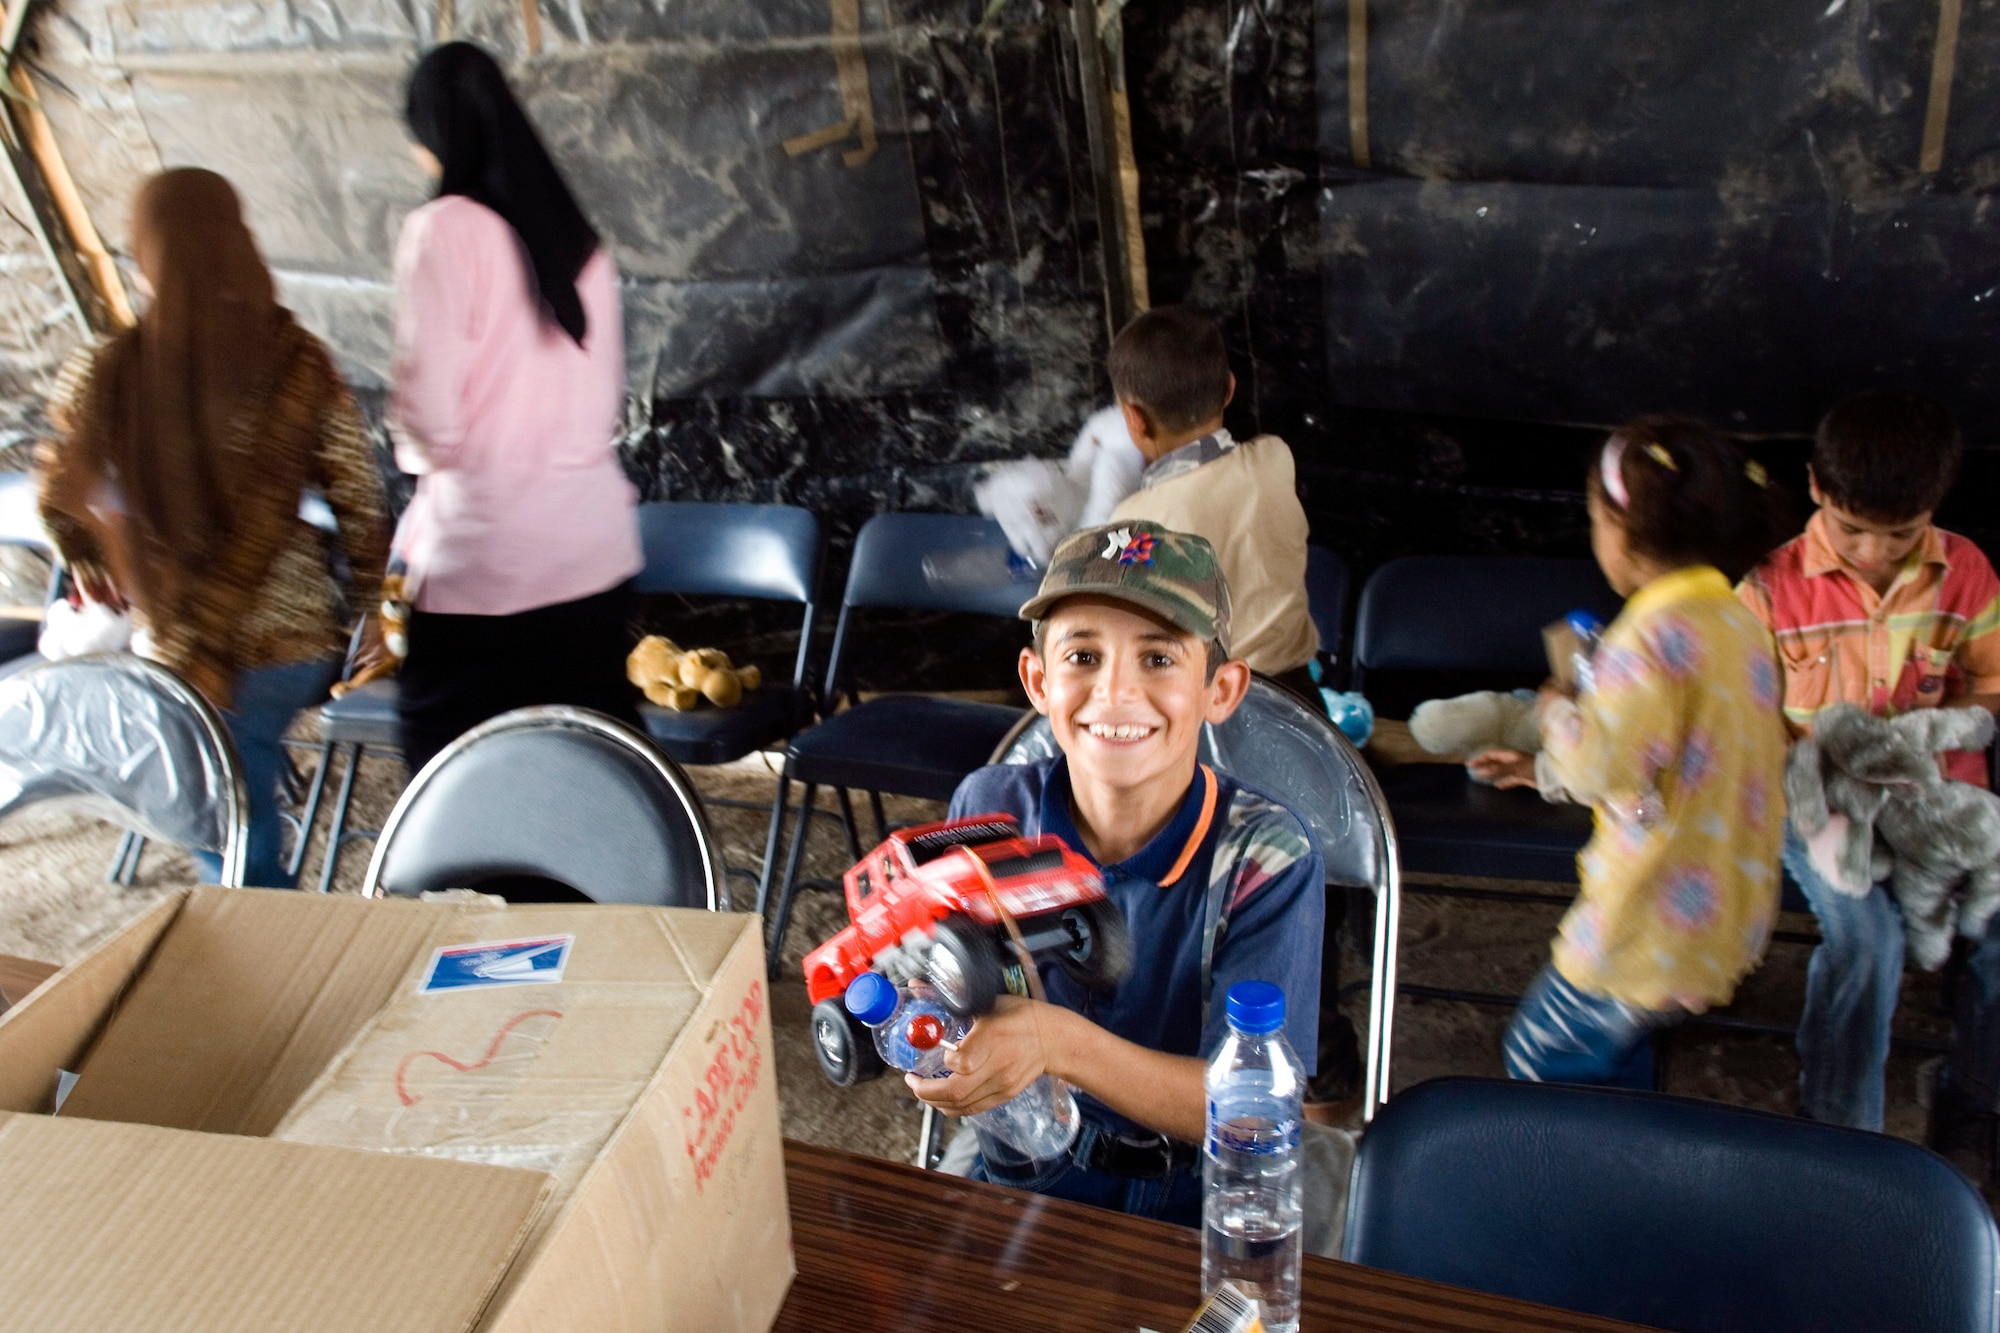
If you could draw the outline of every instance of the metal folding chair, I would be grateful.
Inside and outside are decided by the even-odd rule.
[[[818,518],[796,506],[670,502],[642,505],[637,512],[645,564],[635,583],[638,593],[759,599],[803,607],[792,682],[767,681],[730,709],[702,707],[680,713],[644,702],[639,709],[648,734],[672,760],[684,765],[726,764],[786,739],[811,722],[817,709],[808,672],[817,610],[815,599],[823,544]],[[774,863],[785,810],[773,805],[767,831],[763,865]],[[712,804],[763,810],[748,802],[711,798]],[[733,866],[727,871],[761,884],[764,876]]]
[[[1375,895],[1369,1018],[1363,1103],[1364,1119],[1388,1098],[1395,995],[1400,894],[1398,839],[1394,821],[1371,770],[1340,730],[1281,687],[1254,677],[1248,697],[1228,721],[1203,727],[1200,750],[1203,761],[1282,801],[1309,824],[1321,849],[1329,889],[1365,888]],[[994,763],[1034,763],[1056,753],[1047,719],[1031,712],[995,750]]]
[[[512,711],[472,729],[441,751],[411,782],[392,809],[376,842],[361,893],[413,895],[437,889],[478,886],[496,878],[532,876],[557,882],[596,902],[727,909],[719,848],[709,830],[699,796],[679,768],[644,735],[589,709],[537,707]]]
[[[124,826],[133,833],[221,856],[224,886],[241,885],[247,834],[247,794],[233,745],[218,715],[200,695],[166,668],[128,654],[105,654],[34,664],[0,680],[0,817],[41,802],[62,801]]]
[[[847,793],[849,788],[868,791],[880,834],[884,821],[880,798],[882,792],[947,801],[964,776],[982,765],[1023,711],[1011,707],[924,695],[889,695],[833,712],[855,611],[870,608],[922,609],[1014,617],[1036,587],[1027,581],[968,587],[934,587],[924,573],[925,556],[1006,544],[998,525],[984,518],[942,514],[890,513],[872,517],[858,535],[827,669],[825,719],[791,738],[773,806],[774,819],[785,809],[791,781],[806,785],[778,895],[766,964],[775,972],[788,925],[818,788],[829,785],[838,791],[854,857],[861,855]],[[757,900],[760,914],[770,902],[775,857],[768,857]]]

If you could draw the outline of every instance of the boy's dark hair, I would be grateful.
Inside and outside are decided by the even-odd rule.
[[[1107,358],[1107,370],[1117,399],[1140,409],[1155,426],[1169,432],[1188,431],[1220,414],[1229,398],[1230,368],[1221,332],[1215,321],[1183,306],[1161,306],[1138,315],[1114,339]]]
[[[1219,668],[1229,659],[1221,644],[1213,639],[1206,641],[1205,683],[1213,680]],[[1046,635],[1048,618],[1031,621],[1031,644],[1036,655],[1046,661]]]
[[[1834,407],[1820,422],[1810,466],[1823,496],[1839,508],[1874,522],[1897,524],[1936,511],[1956,480],[1963,448],[1959,428],[1948,409],[1919,393],[1896,390],[1872,390],[1849,397]]]
[[[1759,564],[1786,532],[1787,502],[1760,465],[1746,456],[1735,443],[1698,419],[1651,415],[1634,421],[1614,432],[1589,475],[1589,488],[1613,511],[1624,528],[1627,545],[1635,554],[1670,565],[1710,564],[1734,582]],[[1606,472],[1614,469],[1626,495],[1622,504],[1607,491]],[[1614,464],[1610,451],[1621,443]]]

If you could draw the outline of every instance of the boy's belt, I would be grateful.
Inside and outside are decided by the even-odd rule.
[[[1082,1165],[1108,1174],[1131,1179],[1162,1179],[1176,1169],[1195,1165],[1199,1151],[1192,1145],[1180,1142],[1159,1134],[1116,1134],[1100,1129],[1090,1137],[1077,1157]]]

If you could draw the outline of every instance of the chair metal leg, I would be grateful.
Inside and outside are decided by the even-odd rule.
[[[106,881],[121,887],[131,887],[136,877],[140,859],[145,848],[146,837],[131,830],[125,830],[114,853],[114,859],[106,875]]]
[[[302,808],[295,819],[296,841],[287,865],[287,873],[295,883],[301,869],[324,790],[325,780],[332,757],[333,745],[329,742],[323,742],[317,746],[318,762]]]
[[[1382,842],[1383,861],[1378,873],[1370,1005],[1365,1074],[1366,1081],[1362,1105],[1364,1122],[1372,1120],[1375,1110],[1389,1098],[1394,1007],[1399,988],[1396,979],[1400,914],[1400,864],[1396,836],[1385,815]],[[1377,798],[1378,808],[1386,809],[1386,803]]]
[[[942,1137],[938,1114],[935,1108],[926,1104],[923,1109],[916,1163],[919,1169],[927,1171],[935,1169],[942,1147],[941,1141]]]
[[[325,894],[331,889],[344,841],[344,831],[364,747],[356,743],[333,746],[336,753],[343,749],[347,750],[347,765],[336,797],[324,853],[318,891]]]
[[[783,946],[798,887],[798,877],[811,824],[811,814],[817,795],[818,786],[809,782],[803,785],[803,799],[779,893],[770,942],[767,951],[767,976],[776,976]]]
[[[878,845],[888,838],[888,825],[883,804],[881,793],[871,789],[868,794],[876,830],[876,841]]]
[[[858,839],[858,832],[849,791],[844,787],[835,787],[850,855],[850,863],[857,862],[862,858],[863,852]]]
[[[105,882],[113,884],[120,884],[125,863],[129,855],[133,839],[137,836],[129,830],[125,830],[122,835],[114,851],[114,859],[106,871]]]
[[[791,781],[788,768],[779,774],[775,797],[771,805],[763,861],[757,885],[755,909],[760,918],[764,917],[768,908],[771,886],[776,869],[783,823]]]

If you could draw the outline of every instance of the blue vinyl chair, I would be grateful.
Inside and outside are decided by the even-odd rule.
[[[777,885],[777,904],[767,962],[775,971],[791,914],[817,790],[832,786],[840,794],[853,855],[860,857],[846,791],[857,788],[870,793],[879,833],[883,826],[881,792],[947,801],[965,775],[984,765],[1024,711],[1006,706],[915,694],[858,701],[795,736],[789,745],[772,810],[782,812],[793,780],[806,785],[783,876]],[[830,710],[841,687],[841,670],[856,610],[871,608],[919,609],[1013,617],[1036,588],[1032,581],[970,587],[933,587],[923,571],[925,556],[1006,543],[999,526],[983,517],[892,512],[872,517],[858,533],[828,666],[825,697]],[[769,857],[757,901],[762,912],[771,897],[773,860]]]
[[[681,713],[649,704],[639,707],[648,733],[677,764],[725,764],[787,737],[812,718],[812,703],[807,672],[816,613],[815,597],[822,543],[817,516],[795,506],[673,502],[641,505],[638,514],[645,565],[635,583],[639,593],[750,598],[799,604],[803,609],[792,683],[766,682],[731,709],[699,708]]]
[[[1343,1257],[1352,1262],[1571,1310],[1686,1333],[1855,1329],[1881,1333],[1992,1333],[2000,1323],[2000,1236],[1985,1200],[1953,1166],[1928,1150],[1895,1138],[1705,1102],[1647,1093],[1450,1077],[1409,1088],[1385,1105],[1361,1138],[1350,1187]]]
[[[1322,658],[1333,667],[1334,673],[1322,682],[1335,689],[1346,670],[1346,615],[1351,585],[1349,569],[1343,558],[1331,549],[1317,545],[1307,547],[1306,585],[1310,616],[1318,633]]]
[[[384,823],[361,890],[362,896],[405,895],[531,876],[560,884],[594,902],[714,909],[725,907],[720,856],[698,794],[676,764],[643,736],[618,721],[582,708],[542,706],[515,710],[480,724],[453,741],[413,778]]]
[[[1368,579],[1359,599],[1350,687],[1360,690],[1371,675],[1398,670],[1504,674],[1515,677],[1546,675],[1548,662],[1540,630],[1575,608],[1591,609],[1609,624],[1622,604],[1591,561],[1529,557],[1418,557],[1391,560]],[[1591,834],[1591,812],[1582,806],[1549,805],[1531,790],[1502,791],[1472,781],[1461,766],[1408,763],[1384,772],[1381,785],[1394,814],[1406,871],[1574,883],[1575,857]]]
[[[731,709],[700,707],[683,713],[642,702],[640,713],[649,737],[678,765],[703,765],[728,763],[791,736],[814,718],[814,703],[808,671],[817,608],[815,601],[822,549],[819,521],[812,512],[795,506],[713,503],[669,502],[640,506],[638,518],[645,564],[635,583],[639,593],[748,598],[797,604],[804,608],[791,684],[768,680]],[[763,865],[774,864],[784,811],[782,801],[772,807]],[[711,804],[738,805],[743,803],[711,799]]]

